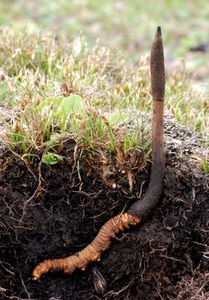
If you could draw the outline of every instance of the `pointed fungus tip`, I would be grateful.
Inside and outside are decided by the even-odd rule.
[[[157,29],[155,37],[158,38],[160,38],[162,36],[161,27],[162,26],[157,26]]]
[[[161,32],[161,26],[159,24],[157,27],[157,30],[160,34]]]

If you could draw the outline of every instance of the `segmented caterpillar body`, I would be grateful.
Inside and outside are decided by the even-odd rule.
[[[77,269],[85,270],[86,267],[90,262],[99,261],[101,254],[104,250],[108,249],[111,243],[111,238],[115,236],[121,229],[122,232],[126,228],[128,229],[130,225],[135,225],[141,221],[137,216],[133,216],[128,213],[123,213],[125,214],[118,215],[111,219],[103,225],[98,234],[95,238],[92,243],[88,245],[85,249],[71,256],[62,259],[46,260],[34,268],[33,275],[33,280],[35,281],[39,279],[42,275],[48,272],[55,273],[61,271],[66,274],[71,274]]]
[[[165,167],[165,162],[163,152],[163,126],[164,104],[165,81],[164,57],[161,28],[159,25],[152,45],[151,56],[151,82],[153,98],[153,108],[152,131],[152,158],[153,162],[149,186],[147,192],[141,201],[141,199],[137,201],[130,207],[129,212],[117,216],[108,221],[101,229],[92,243],[83,250],[69,257],[63,259],[47,260],[39,264],[33,271],[33,280],[38,280],[42,274],[49,272],[56,273],[54,272],[63,271],[64,273],[71,274],[77,268],[84,270],[89,263],[100,259],[101,253],[108,248],[111,242],[111,238],[117,233],[125,228],[129,228],[129,225],[134,225],[145,219],[146,217],[158,202],[162,192],[163,182],[163,175]]]

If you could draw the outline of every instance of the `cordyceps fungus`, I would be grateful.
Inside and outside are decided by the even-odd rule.
[[[151,175],[148,189],[143,199],[135,202],[128,211],[132,215],[136,215],[142,220],[146,218],[149,213],[156,205],[161,195],[162,191],[165,163],[163,149],[164,149],[163,134],[164,128],[163,124],[164,110],[165,79],[164,61],[163,46],[161,30],[161,26],[158,26],[154,41],[153,42],[151,52],[150,66],[151,72],[151,82],[153,101],[152,133],[152,164]]]
[[[54,273],[60,271],[67,274],[72,274],[76,268],[84,270],[89,263],[100,260],[101,253],[105,250],[108,249],[111,243],[111,238],[121,230],[123,230],[131,225],[135,225],[146,218],[149,213],[156,205],[162,193],[163,179],[164,170],[165,166],[163,150],[163,126],[164,104],[165,82],[164,60],[162,36],[160,27],[159,25],[152,45],[150,66],[151,70],[151,81],[153,100],[152,136],[152,164],[151,175],[148,189],[145,194],[142,200],[136,201],[130,208],[128,212],[119,215],[111,219],[106,223],[103,226],[91,244],[81,251],[69,257],[62,259],[46,260],[34,268],[33,275],[33,280],[37,280],[45,273],[49,272]]]

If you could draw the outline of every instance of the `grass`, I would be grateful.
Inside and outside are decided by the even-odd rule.
[[[69,1],[61,0],[58,2],[48,0],[40,1],[9,0],[0,2],[0,27],[24,32],[27,29],[32,33],[41,31],[46,29],[58,36],[63,34],[69,38],[79,37],[81,30],[90,48],[94,47],[96,40],[99,39],[101,44],[103,45],[110,41],[120,49],[128,56],[133,58],[137,61],[139,56],[143,55],[149,51],[155,30],[157,25],[161,25],[163,31],[163,35],[165,48],[165,54],[167,58],[184,57],[186,61],[188,70],[196,74],[197,79],[208,89],[209,51],[205,53],[188,53],[189,49],[203,43],[208,43],[208,26],[209,10],[207,0],[187,0],[183,1],[179,0],[161,0],[156,4],[155,0],[146,1],[144,0],[114,1],[106,0],[99,2],[95,0]]]
[[[144,151],[149,155],[151,150],[150,127],[147,122],[152,108],[152,102],[148,61],[148,56],[142,56],[137,64],[133,64],[127,61],[116,48],[95,46],[92,50],[88,49],[85,39],[81,36],[74,41],[54,37],[42,32],[36,34],[22,33],[4,30],[1,36],[1,63],[5,76],[0,85],[1,106],[8,109],[10,113],[9,120],[2,119],[4,127],[0,138],[14,150],[18,148],[21,153],[32,153],[33,149],[39,150],[44,148],[49,150],[68,137],[73,136],[78,143],[90,153],[97,153],[101,151],[108,153],[115,150],[120,157],[121,143],[125,154],[134,151]],[[185,71],[179,74],[174,73],[167,77],[165,109],[171,112],[179,122],[202,133],[202,143],[208,143],[209,109],[203,90],[197,91],[190,87]],[[49,157],[48,163],[53,164],[59,158],[48,153]]]
[[[103,42],[108,41],[110,37],[122,47],[132,53],[141,49],[149,50],[153,35],[156,25],[160,24],[164,30],[164,37],[166,48],[169,44],[172,53],[182,54],[186,51],[188,46],[193,46],[199,38],[203,42],[208,40],[207,30],[208,26],[209,9],[207,5],[207,0],[193,1],[186,0],[183,2],[180,0],[169,1],[165,0],[160,0],[157,6],[154,0],[147,1],[143,0],[137,1],[133,0],[125,1],[114,1],[104,0],[102,3],[95,0],[69,1],[61,0],[58,2],[54,2],[47,0],[41,2],[18,0],[15,1],[9,0],[5,3],[0,3],[0,25],[6,28],[6,26],[20,30],[27,28],[31,31],[47,28],[57,34],[63,33],[69,36],[79,36],[81,30],[83,30],[84,35],[90,45],[94,45],[96,39],[100,38]],[[136,45],[136,41],[141,44]]]
[[[19,117],[6,126],[10,133],[7,137],[10,142],[14,144],[20,142],[24,153],[27,148],[40,146],[43,143],[49,141],[54,132],[54,127],[58,127],[78,136],[78,140],[88,144],[94,149],[93,143],[101,143],[105,136],[109,134],[111,142],[109,146],[115,147],[115,144],[110,126],[98,117],[98,110],[103,118],[102,112],[114,109],[125,109],[130,104],[129,109],[135,110],[139,104],[130,96],[128,79],[125,73],[124,60],[120,56],[116,54],[116,50],[112,49],[100,48],[96,45],[90,53],[86,47],[84,39],[80,37],[76,42],[55,41],[54,39],[44,36],[25,35],[13,33],[8,40],[8,32],[4,32],[2,40],[3,50],[2,63],[6,76],[6,81],[2,81],[2,89],[1,93],[2,99],[1,103],[11,107],[18,109]],[[72,95],[79,95],[83,98],[82,120],[78,125],[79,117],[78,115],[79,111],[72,111],[70,126],[69,130],[61,125],[62,121],[54,118],[55,113],[54,109],[53,100],[61,95],[65,97]],[[45,102],[52,96],[51,107],[44,110],[38,109],[45,100]],[[124,96],[122,103],[120,95]]]

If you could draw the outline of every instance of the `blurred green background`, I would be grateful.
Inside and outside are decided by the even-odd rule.
[[[207,87],[209,74],[209,9],[208,0],[125,0],[121,1],[107,0],[100,1],[96,0],[61,0],[57,1],[47,0],[6,0],[0,0],[0,27],[5,28],[20,30],[36,31],[45,30],[58,35],[64,35],[70,38],[75,38],[82,32],[90,48],[93,46],[98,38],[101,45],[106,45],[111,42],[124,52],[127,56],[137,60],[141,55],[150,51],[151,44],[156,30],[157,25],[161,25],[163,33],[166,61],[168,71],[172,71],[176,62],[182,65],[182,61],[178,62],[178,57],[183,57],[186,63],[186,70],[195,75],[195,79],[203,84]],[[205,51],[190,51],[190,48],[200,46],[202,44]]]

